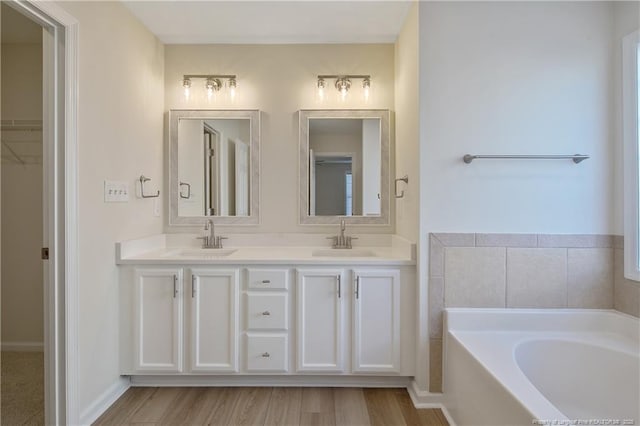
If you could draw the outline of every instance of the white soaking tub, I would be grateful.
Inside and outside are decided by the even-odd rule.
[[[445,311],[444,362],[443,382],[444,404],[455,423],[460,426],[465,425],[640,425],[640,323],[638,318],[610,310],[564,309],[486,309],[452,308]]]

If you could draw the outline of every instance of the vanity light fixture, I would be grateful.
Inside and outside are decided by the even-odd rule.
[[[185,92],[185,98],[189,99],[190,89],[192,85],[192,80],[197,79],[201,79],[205,80],[205,87],[209,100],[213,95],[214,93],[220,91],[223,87],[223,80],[228,80],[227,84],[230,90],[230,96],[232,100],[234,99],[237,85],[237,79],[236,75],[192,75],[183,75],[183,85]]]
[[[363,81],[362,86],[365,99],[368,99],[371,85],[371,75],[317,75],[317,87],[320,100],[324,98],[324,90],[326,86],[325,79],[335,79],[335,87],[339,92],[342,98],[345,99],[347,94],[351,87],[351,79],[362,79]]]

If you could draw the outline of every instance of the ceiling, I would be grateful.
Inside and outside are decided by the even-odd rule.
[[[405,0],[375,1],[352,0],[278,1],[124,1],[126,7],[165,44],[201,44],[206,43],[261,44],[332,43],[394,43],[401,29],[412,2]]]
[[[42,27],[24,16],[12,8],[6,5],[5,2],[1,2],[1,39],[2,43],[42,43]]]

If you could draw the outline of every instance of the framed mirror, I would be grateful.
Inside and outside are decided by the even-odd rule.
[[[299,115],[299,135],[300,153],[299,162],[300,184],[300,224],[331,224],[338,223],[343,219],[350,224],[389,224],[390,218],[390,114],[388,110],[300,110]]]
[[[257,224],[259,216],[259,139],[259,110],[170,110],[169,115],[170,138],[169,143],[169,225],[187,225],[202,224],[204,219],[213,219],[216,224]]]

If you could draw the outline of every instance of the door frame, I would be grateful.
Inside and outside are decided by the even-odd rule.
[[[8,0],[7,4],[43,27],[43,93],[43,202],[44,243],[49,246],[49,260],[44,263],[44,294],[45,424],[79,424],[78,387],[78,218],[78,151],[77,146],[78,124],[78,20],[54,2],[31,0]]]

